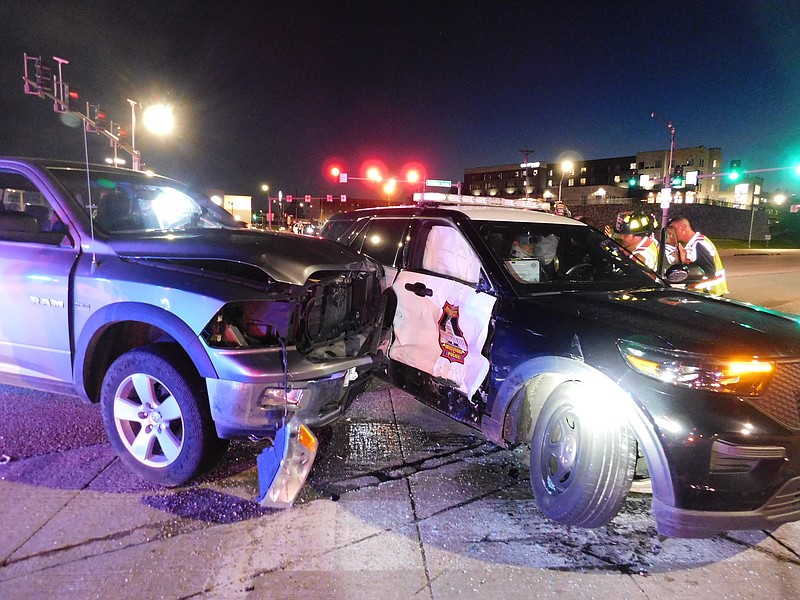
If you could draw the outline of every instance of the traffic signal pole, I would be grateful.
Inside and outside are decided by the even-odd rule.
[[[121,148],[131,156],[132,165],[135,170],[141,170],[141,153],[132,145],[128,144],[117,135],[106,129],[99,123],[86,114],[74,109],[71,105],[69,86],[63,79],[62,65],[70,64],[68,60],[57,57],[52,58],[58,65],[58,75],[48,76],[50,69],[42,64],[41,56],[30,56],[24,53],[24,93],[50,99],[54,102],[54,111],[60,113],[68,112],[79,118],[84,124],[85,131],[100,134],[107,138],[114,149],[116,158],[117,149]],[[91,105],[87,102],[87,114]],[[28,73],[30,64],[32,73]]]

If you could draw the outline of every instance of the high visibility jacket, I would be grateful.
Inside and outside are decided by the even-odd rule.
[[[658,262],[659,248],[658,242],[652,236],[644,236],[632,252],[633,256],[639,260],[651,269],[655,270]]]
[[[695,233],[685,247],[687,260],[691,263],[697,263],[706,273],[708,277],[700,282],[687,286],[691,289],[702,291],[715,295],[728,294],[725,272],[719,253],[712,242],[700,233]],[[710,256],[713,261],[713,276],[709,274],[712,266],[707,264],[707,258],[703,254]]]

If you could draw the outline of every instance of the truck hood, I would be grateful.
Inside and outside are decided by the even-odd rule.
[[[208,229],[191,232],[159,233],[146,236],[139,234],[134,238],[127,238],[121,235],[108,241],[109,245],[121,258],[165,260],[173,262],[187,261],[196,264],[206,262],[210,263],[230,262],[255,266],[276,281],[289,284],[302,285],[315,273],[326,271],[375,271],[380,268],[376,263],[335,242],[323,239],[280,233],[248,230]]]
[[[543,314],[551,313],[554,328],[602,337],[612,336],[659,347],[677,349],[698,353],[731,356],[740,355],[770,357],[800,357],[800,319],[764,308],[725,299],[716,299],[702,294],[672,289],[649,289],[637,291],[615,292],[579,292],[530,298],[523,301],[523,311],[538,316],[531,320],[541,322]]]

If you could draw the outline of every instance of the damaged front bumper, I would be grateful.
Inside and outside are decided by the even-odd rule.
[[[288,417],[295,415],[306,425],[313,428],[326,425],[344,413],[352,396],[352,387],[363,383],[373,366],[372,356],[363,356],[320,363],[309,363],[310,369],[290,371],[286,377],[281,373],[253,382],[246,382],[223,379],[206,378],[210,407],[218,436],[224,438],[263,437],[272,435]]]
[[[278,508],[288,508],[292,506],[313,465],[318,445],[317,439],[309,429],[295,416],[276,432],[272,446],[266,448],[257,458],[259,486],[259,495],[256,499],[263,507]]]

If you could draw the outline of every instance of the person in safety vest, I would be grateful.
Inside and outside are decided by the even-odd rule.
[[[713,243],[701,233],[694,231],[688,219],[683,216],[676,216],[668,221],[668,236],[674,237],[675,245],[674,262],[694,264],[701,268],[706,277],[701,281],[687,286],[688,288],[716,295],[728,294],[725,272],[719,253]]]
[[[637,259],[651,269],[656,270],[658,263],[659,249],[658,242],[650,235],[658,226],[657,220],[652,215],[636,212],[623,212],[618,214],[613,231],[619,235],[622,243],[633,255]]]

